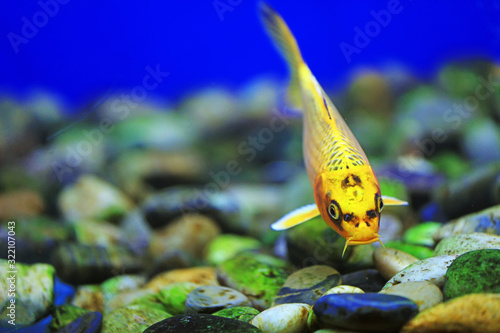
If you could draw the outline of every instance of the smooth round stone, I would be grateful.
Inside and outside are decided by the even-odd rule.
[[[252,319],[250,323],[259,328],[262,332],[269,333],[283,332],[292,333],[299,333],[304,331],[307,327],[307,320],[311,306],[309,304],[297,303],[290,303],[286,304],[282,304],[274,306],[262,312]]]
[[[141,259],[133,254],[124,246],[91,246],[75,243],[65,243],[58,246],[53,252],[51,258],[51,262],[56,269],[58,276],[64,281],[73,284],[85,284],[100,283],[120,272],[122,274],[131,274],[139,272],[143,267],[143,263]]]
[[[151,309],[142,305],[130,305],[132,306],[123,307],[115,310],[105,315],[103,320],[102,333],[133,332],[141,332],[145,330],[150,326],[156,323],[172,316],[172,315],[166,312],[155,309]]]
[[[164,227],[155,230],[149,244],[149,254],[152,259],[160,257],[166,252],[175,249],[185,251],[195,258],[202,259],[202,255],[205,248],[212,240],[220,234],[220,229],[214,220],[206,216],[197,214],[186,214],[174,220]]]
[[[56,331],[62,328],[90,311],[71,305],[65,304],[54,308],[51,312],[53,319],[49,326],[52,330]]]
[[[415,302],[418,306],[420,311],[422,311],[432,307],[443,302],[443,295],[440,289],[435,285],[429,282],[425,281],[419,281],[417,282],[408,282],[399,284],[380,291],[381,294],[389,294],[401,296],[408,298]]]
[[[446,273],[446,279],[443,290],[445,299],[449,299],[472,293],[500,293],[500,250],[488,249],[486,250],[478,250],[465,253],[456,258],[449,268]]]
[[[246,322],[250,322],[255,316],[259,314],[259,311],[256,309],[251,307],[241,306],[236,306],[238,307],[233,307],[220,310],[214,313],[212,313],[212,315],[219,316],[232,319],[237,319]]]
[[[483,233],[472,233],[470,234],[460,234],[449,237],[442,240],[436,247],[434,254],[436,256],[444,255],[461,254],[471,251],[475,250],[484,249],[500,249],[500,236],[496,235],[491,235]]]
[[[85,175],[80,177],[76,183],[65,188],[60,192],[58,200],[58,205],[65,219],[69,221],[75,222],[82,219],[111,220],[122,217],[133,208],[133,202],[117,188],[95,176],[91,175]]]
[[[244,321],[206,314],[187,314],[176,316],[160,321],[146,329],[143,333],[219,333],[223,332],[234,333],[258,333],[263,332],[256,327]]]
[[[271,256],[244,252],[220,264],[217,269],[217,277],[221,284],[239,291],[246,295],[252,302],[253,306],[259,310],[263,310],[271,306],[272,302],[286,280],[287,274],[284,268],[286,262]]]
[[[342,294],[346,293],[350,294],[359,293],[363,293],[365,292],[361,289],[353,286],[347,285],[340,285],[330,289],[321,296],[323,296],[333,294]]]
[[[91,245],[102,246],[116,245],[122,242],[122,238],[121,231],[119,227],[109,222],[103,221],[94,221],[85,219],[74,222],[74,227],[78,243],[93,246]]]
[[[495,235],[500,235],[500,205],[494,206],[476,213],[466,215],[445,224],[433,235],[434,240],[437,242],[445,238],[458,234],[467,234],[477,232]]]
[[[226,287],[216,286],[202,286],[193,290],[187,297],[185,305],[185,313],[212,313],[222,309],[234,306],[247,306],[251,305],[250,300],[243,294],[235,290]]]
[[[84,309],[91,311],[104,312],[104,307],[103,296],[102,291],[99,285],[84,285],[77,288],[76,292],[71,304]]]
[[[135,291],[142,286],[145,282],[145,278],[141,276],[137,275],[121,275],[114,277],[107,280],[101,284],[101,288],[103,297],[104,307],[104,314],[112,310],[121,305],[127,305],[119,302],[113,301],[117,298],[123,293],[129,291]],[[112,304],[116,304],[113,306]]]
[[[402,326],[416,314],[418,313],[418,307],[413,301],[401,296],[369,293],[367,294],[332,294],[321,297],[315,304],[313,308],[320,322],[329,326],[369,332],[385,332],[398,330]]]
[[[261,243],[256,239],[249,237],[231,234],[222,234],[217,237],[211,241],[208,245],[205,250],[205,259],[212,265],[217,265],[239,253],[246,250],[258,249],[258,248],[262,247]]]
[[[218,285],[217,279],[216,277],[214,268],[210,267],[191,267],[193,268],[178,269],[162,273],[157,275],[146,284],[145,288],[155,291],[158,291],[173,283],[180,282],[189,282],[194,283],[200,285]]]
[[[384,278],[389,279],[402,270],[408,266],[418,261],[417,258],[400,250],[389,248],[377,248],[373,254],[374,263],[376,268]]]
[[[320,265],[308,267],[295,272],[289,276],[275,298],[274,304],[297,303],[305,303],[311,305],[315,303],[317,299],[329,289],[338,285],[341,284],[341,277],[339,272],[332,267]]]
[[[189,294],[200,285],[189,282],[176,282],[178,283],[173,283],[160,290],[157,296],[158,300],[164,305],[166,311],[174,315],[185,314],[185,306],[186,300]]]
[[[359,270],[373,268],[374,266],[373,258],[373,254],[376,248],[373,244],[366,244],[364,245],[352,246],[352,250],[349,256],[341,265],[341,271],[345,273],[354,272]]]
[[[373,269],[368,269],[342,275],[342,284],[353,286],[361,289],[365,292],[376,292],[380,291],[386,282],[386,280],[377,270]]]
[[[439,332],[448,333],[461,332],[488,333],[495,333],[499,332],[500,324],[500,316],[498,315],[500,307],[500,294],[470,294],[450,300],[424,311],[408,322],[401,330],[402,333]]]
[[[406,231],[403,237],[403,239],[406,243],[427,246],[432,247],[435,245],[435,241],[433,239],[433,234],[441,228],[442,224],[437,222],[425,222],[412,227],[407,230]]]
[[[431,257],[434,255],[434,251],[431,249],[425,246],[418,245],[405,243],[401,241],[390,241],[385,244],[386,248],[393,248],[397,249],[414,256],[415,257],[421,260],[424,259]]]
[[[439,287],[443,286],[445,279],[445,275],[447,270],[458,255],[445,255],[441,256],[421,260],[407,267],[395,275],[384,285],[383,290],[401,283],[421,281],[428,281]]]

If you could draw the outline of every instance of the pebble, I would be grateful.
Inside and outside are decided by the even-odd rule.
[[[409,282],[398,284],[383,290],[379,293],[385,294],[389,294],[401,296],[405,297],[415,302],[418,306],[420,311],[425,310],[443,302],[443,295],[440,289],[435,285],[429,282],[425,281],[418,281],[416,282]]]
[[[131,274],[139,272],[143,267],[143,263],[139,258],[135,256],[124,246],[110,246],[106,247],[98,246],[92,246],[76,243],[65,243],[58,246],[53,252],[51,258],[51,262],[56,269],[58,276],[64,281],[73,284],[85,284],[100,283],[109,278],[115,275],[119,272],[123,274]]]
[[[417,258],[400,250],[395,249],[391,248],[379,248],[374,251],[373,256],[374,263],[376,268],[385,279],[389,279],[402,270],[408,266],[418,261]]]
[[[401,283],[421,281],[428,281],[441,288],[443,286],[445,279],[445,275],[447,270],[458,255],[441,255],[443,256],[433,257],[419,261],[405,268],[394,276],[384,285],[383,290]]]
[[[359,288],[365,292],[377,292],[381,290],[387,280],[375,269],[368,269],[342,275],[342,284],[353,286]]]
[[[188,282],[175,282],[177,283],[172,283],[161,289],[157,295],[156,294],[158,300],[164,307],[167,312],[173,315],[177,315],[184,314],[186,309],[185,305],[188,295],[200,285],[194,283]]]
[[[241,306],[235,306],[237,307],[232,307],[225,309],[220,310],[214,313],[212,313],[212,315],[219,316],[227,318],[236,319],[246,322],[250,322],[255,316],[259,314],[259,311],[256,309],[251,307]]]
[[[77,288],[76,292],[71,304],[89,311],[104,312],[104,306],[102,290],[101,291],[100,285],[82,285]]]
[[[344,262],[342,262],[340,270],[345,273],[354,272],[359,270],[372,268],[374,267],[373,254],[376,248],[373,244],[367,244],[361,245],[353,246],[350,254]]]
[[[289,303],[303,303],[313,305],[320,296],[330,289],[341,284],[341,277],[339,272],[333,268],[326,266],[317,265],[315,266],[307,267],[293,273],[287,278],[283,286],[278,293],[274,301],[274,305]]]
[[[434,240],[437,242],[445,238],[458,234],[467,234],[477,232],[495,235],[500,235],[500,204],[475,213],[466,215],[451,221],[442,226],[439,230],[437,230],[433,236]]]
[[[262,331],[249,323],[243,321],[207,314],[186,314],[176,316],[162,320],[151,326],[144,331],[144,333],[222,333],[261,333]]]
[[[107,314],[104,317],[101,333],[137,332],[142,332],[150,326],[172,316],[169,313],[155,309],[151,309],[145,306],[139,305],[130,305],[132,306],[122,307]]]
[[[274,306],[262,312],[253,318],[250,322],[253,325],[259,328],[263,333],[300,333],[307,329],[307,321],[311,305],[302,303],[288,303]]]
[[[54,300],[54,280],[55,270],[53,266],[46,264],[39,264],[27,265],[16,262],[15,267],[16,272],[15,277],[15,281],[9,280],[9,275],[5,273],[0,281],[0,285],[2,292],[0,292],[0,307],[2,310],[2,315],[1,322],[15,319],[16,325],[23,326],[31,324],[37,320],[48,314],[50,308],[53,304]],[[0,272],[4,272],[8,272],[12,270],[10,264],[5,259],[0,259]],[[7,310],[7,306],[11,304],[9,299],[15,299],[15,303],[14,318],[8,317],[13,310]],[[15,298],[8,297],[8,290],[15,289]]]
[[[385,332],[398,330],[402,326],[418,312],[418,306],[412,301],[404,297],[392,295],[368,293],[366,294],[332,294],[321,297],[315,304],[313,309],[320,322],[329,327],[335,327],[370,332]]]
[[[435,242],[433,238],[434,233],[441,228],[442,224],[437,222],[424,222],[426,223],[421,223],[408,229],[405,233],[403,237],[404,242],[411,244],[421,245],[431,247],[435,246]]]
[[[263,245],[257,239],[250,237],[232,234],[223,234],[216,237],[209,243],[205,249],[205,260],[212,265],[217,265],[241,252],[248,250],[260,249]]]
[[[75,184],[68,186],[61,191],[58,198],[58,206],[65,219],[71,222],[75,222],[84,219],[90,219],[114,221],[121,218],[133,208],[133,202],[117,188],[101,179],[92,175],[82,175]]]
[[[143,286],[145,282],[145,278],[143,276],[135,275],[119,275],[121,276],[116,276],[107,280],[101,284],[101,288],[103,299],[104,309],[104,313],[110,312],[116,308],[125,305],[130,302],[125,301],[122,295],[128,291],[136,292],[142,292],[138,289]]]
[[[385,244],[386,248],[392,248],[400,250],[413,256],[421,260],[424,259],[432,257],[434,255],[434,251],[431,249],[425,246],[418,245],[405,243],[401,241],[390,241]]]
[[[251,304],[250,300],[244,295],[236,290],[225,287],[217,286],[200,286],[192,291],[187,297],[185,304],[185,313],[212,313],[222,309],[237,306],[250,306]]]
[[[89,311],[72,305],[64,304],[53,309],[51,312],[53,319],[50,325],[50,328],[55,331],[56,331],[76,320],[80,317],[89,312]]]
[[[439,242],[435,249],[434,254],[436,256],[444,255],[461,254],[471,251],[475,250],[484,249],[500,249],[500,236],[496,235],[491,235],[483,233],[472,233],[470,234],[459,234],[446,238]]]
[[[347,285],[340,285],[330,289],[321,296],[323,296],[331,294],[335,294],[352,293],[363,293],[365,292],[361,289],[353,286]]]
[[[452,299],[466,294],[477,293],[500,293],[500,250],[492,249],[476,250],[465,253],[456,258],[449,268],[446,273],[446,278],[443,290],[445,299]]]
[[[215,273],[215,269],[212,267],[205,266],[207,267],[195,267],[182,269],[178,269],[166,272],[159,274],[152,279],[146,284],[145,288],[155,291],[158,291],[169,285],[173,283],[180,282],[189,282],[200,285],[219,285]]]
[[[456,298],[426,310],[422,312],[406,324],[400,332],[405,333],[436,332],[450,333],[455,332],[486,333],[495,333],[499,332],[500,324],[500,317],[498,314],[500,307],[500,294],[471,294]]]
[[[24,189],[20,190],[14,190],[0,194],[0,220],[8,220],[14,218],[37,216],[43,212],[45,208],[45,204],[40,194],[32,190]]]
[[[220,264],[217,269],[217,277],[221,284],[239,291],[249,297],[252,302],[253,306],[259,310],[263,310],[271,306],[272,302],[286,280],[287,274],[283,267],[285,266],[284,261],[267,255],[244,252]],[[246,268],[243,271],[242,267]]]
[[[157,258],[162,256],[165,252],[175,250],[180,250],[184,251],[193,257],[198,259],[202,259],[202,255],[205,248],[212,240],[220,234],[220,229],[214,220],[206,216],[197,214],[186,214],[174,220],[164,227],[155,230],[149,243],[149,253],[150,257],[153,261]]]
[[[102,246],[104,247],[117,245],[123,242],[120,228],[112,223],[104,221],[95,221],[86,219],[77,221],[74,224],[74,229],[78,243],[91,246]]]

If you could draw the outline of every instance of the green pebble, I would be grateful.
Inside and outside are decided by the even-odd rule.
[[[287,274],[284,268],[286,264],[283,260],[267,255],[244,252],[220,264],[217,269],[217,277],[222,284],[241,292],[250,298],[255,307],[262,310],[270,307],[276,295],[287,278]]]
[[[133,305],[131,306],[123,307],[115,310],[104,316],[102,329],[101,333],[135,332],[142,332],[152,325],[164,319],[172,317],[172,315],[164,311],[160,311],[155,309],[151,309],[143,305]]]
[[[212,315],[219,316],[227,318],[236,319],[247,322],[250,322],[256,315],[260,313],[257,309],[250,307],[233,307],[229,308],[223,309],[212,314]]]
[[[248,250],[257,249],[262,247],[261,243],[256,239],[249,237],[242,236],[230,234],[224,234],[219,236],[212,240],[205,250],[206,252],[205,259],[212,265],[217,265],[226,260],[243,251]]]
[[[148,294],[150,295],[145,295],[131,302],[129,305],[137,305],[146,307],[150,309],[156,309],[154,310],[169,312],[168,310],[162,302],[158,299],[158,295],[154,294]]]
[[[477,250],[468,252],[457,257],[447,270],[445,278],[443,293],[446,300],[473,293],[500,293],[500,250],[494,249],[486,249],[482,250]]]
[[[417,258],[421,260],[432,257],[434,255],[434,251],[431,249],[427,247],[419,245],[409,244],[405,243],[401,241],[390,241],[384,244],[388,248],[394,248],[402,251],[412,255]]]
[[[433,238],[434,233],[442,227],[442,224],[437,222],[425,222],[412,227],[408,229],[405,233],[403,237],[404,242],[411,244],[427,246],[432,247],[436,244]]]
[[[69,324],[83,315],[89,312],[88,310],[80,308],[79,307],[67,304],[65,304],[55,308],[52,312],[53,319],[49,326],[51,329],[56,331]]]
[[[185,303],[188,295],[195,289],[200,286],[190,282],[180,282],[171,284],[161,290],[157,295],[158,300],[164,305],[166,311],[174,315],[184,314],[185,310]]]

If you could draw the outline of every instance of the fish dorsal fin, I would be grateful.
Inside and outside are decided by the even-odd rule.
[[[291,78],[286,97],[286,102],[292,109],[303,110],[303,106],[300,83],[299,80],[299,71],[304,63],[296,41],[293,35],[285,22],[280,15],[276,12],[268,5],[264,3],[261,3],[260,8],[261,16],[266,29],[273,40],[276,46],[287,62],[289,66]]]
[[[271,228],[276,231],[285,230],[302,223],[307,221],[319,215],[320,213],[318,209],[316,204],[310,204],[305,206],[301,207],[290,212],[271,225]]]
[[[382,195],[382,199],[384,204],[384,206],[404,206],[408,205],[408,202],[398,199],[393,197],[387,196]]]

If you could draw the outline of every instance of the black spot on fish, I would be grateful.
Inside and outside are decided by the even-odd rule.
[[[362,183],[359,177],[352,174],[350,174],[342,181],[341,185],[344,190],[347,187],[354,186],[359,185],[357,186],[361,186]]]
[[[369,228],[371,226],[369,222],[365,221],[366,224]]]

